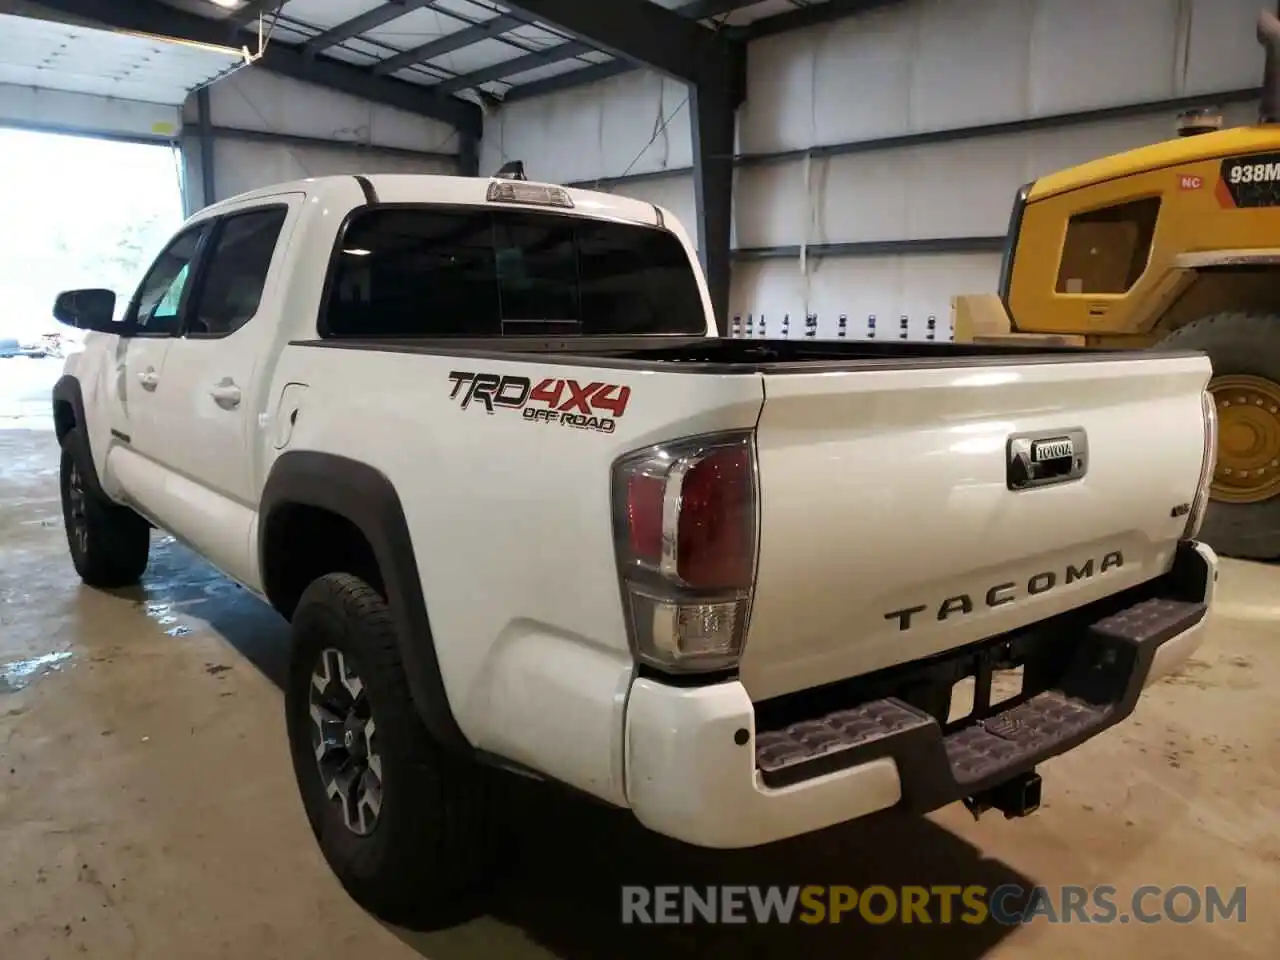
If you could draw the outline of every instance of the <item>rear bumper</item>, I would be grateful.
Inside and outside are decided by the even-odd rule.
[[[633,683],[626,711],[626,789],[628,802],[641,822],[654,831],[697,845],[724,848],[753,846],[809,832],[889,808],[925,812],[988,789],[1078,745],[1129,716],[1145,686],[1174,670],[1199,648],[1216,577],[1217,557],[1202,544],[1183,544],[1171,573],[1089,612],[1089,619],[1055,625],[1054,648],[1061,651],[1064,631],[1070,630],[1069,654],[1042,689],[983,712],[984,716],[944,728],[933,716],[893,696],[859,700],[832,708],[838,689],[824,691],[813,714],[785,724],[770,723],[737,681],[682,689],[641,677]],[[998,649],[1006,655],[1019,640],[1000,637],[977,650],[956,652],[950,660],[972,662]]]

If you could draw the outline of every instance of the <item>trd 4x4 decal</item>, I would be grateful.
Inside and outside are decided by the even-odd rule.
[[[527,377],[458,371],[452,371],[448,378],[452,385],[450,399],[459,400],[462,410],[480,404],[490,415],[502,410],[520,410],[525,421],[551,423],[612,434],[616,427],[616,420],[624,416],[631,394],[631,387],[597,381],[582,383],[574,379],[545,378],[536,383]]]

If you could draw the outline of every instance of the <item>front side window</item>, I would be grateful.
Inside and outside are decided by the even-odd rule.
[[[695,267],[677,237],[663,229],[531,211],[390,207],[360,212],[347,227],[335,258],[322,325],[325,335],[340,337],[483,337],[536,335],[703,334],[707,325]]]
[[[234,214],[222,221],[213,240],[213,246],[188,324],[187,333],[199,336],[225,336],[235,332],[257,313],[276,245],[288,212],[285,206]]]
[[[1122,294],[1128,291],[1143,274],[1149,259],[1160,203],[1158,196],[1077,214],[1069,219],[1055,291],[1067,294]]]
[[[155,334],[172,334],[177,332],[183,296],[186,289],[192,263],[205,227],[202,223],[178,235],[162,252],[148,271],[139,288],[132,323],[138,333]]]

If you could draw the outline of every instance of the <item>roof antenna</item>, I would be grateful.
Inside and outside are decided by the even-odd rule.
[[[1259,43],[1263,45],[1266,55],[1259,113],[1259,123],[1268,124],[1280,122],[1280,20],[1271,12],[1264,10],[1259,12],[1256,35]]]
[[[515,160],[504,164],[494,175],[494,179],[502,179],[523,181],[527,180],[524,169],[524,165],[522,161]]]

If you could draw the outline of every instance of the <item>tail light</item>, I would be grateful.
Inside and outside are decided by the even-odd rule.
[[[1206,391],[1202,395],[1202,405],[1204,432],[1204,450],[1199,480],[1196,492],[1183,534],[1184,539],[1194,539],[1199,533],[1210,499],[1212,481],[1216,467],[1218,439],[1218,423],[1214,399],[1212,394]]]
[[[756,522],[758,499],[754,443],[750,433],[733,433],[694,438],[648,448],[623,457],[615,463],[612,481],[616,552],[631,644],[637,659],[667,672],[704,672],[735,667],[741,655],[754,583],[757,547]]]

